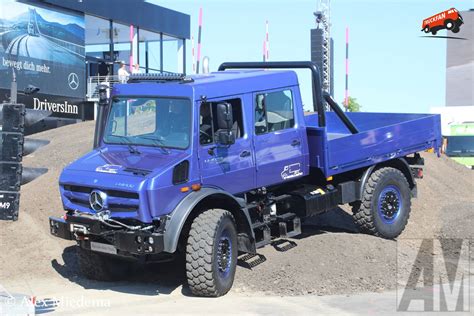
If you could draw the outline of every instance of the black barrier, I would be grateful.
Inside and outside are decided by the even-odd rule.
[[[39,121],[50,115],[52,112],[30,110],[25,108],[24,104],[0,104],[0,211],[0,219],[5,220],[18,220],[20,197],[20,187],[47,172],[47,168],[23,168],[22,163],[23,157],[48,144],[50,141],[33,139],[26,139],[24,135],[26,127]]]

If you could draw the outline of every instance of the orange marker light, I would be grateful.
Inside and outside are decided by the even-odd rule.
[[[192,184],[191,189],[194,191],[199,191],[201,188],[201,184]]]
[[[329,178],[328,176],[326,180],[328,181],[332,181],[333,180],[333,176],[330,176]]]
[[[190,187],[183,187],[179,190],[183,193],[188,192],[190,189]]]

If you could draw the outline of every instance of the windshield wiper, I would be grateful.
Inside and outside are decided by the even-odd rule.
[[[131,141],[127,138],[129,137],[118,135],[112,135],[123,140],[125,140],[119,144],[123,145],[127,145],[128,148],[130,153],[135,154],[141,154],[141,153],[138,149],[133,146]]]
[[[157,147],[161,149],[164,153],[169,154],[170,152],[166,147],[163,141],[163,140],[160,139],[155,137],[147,136],[140,136],[140,138],[141,138],[153,141],[156,144],[154,145],[158,145]]]

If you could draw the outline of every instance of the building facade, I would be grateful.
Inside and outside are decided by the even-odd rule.
[[[446,84],[446,106],[474,106],[474,8],[468,11],[460,12],[464,22],[458,34],[449,33],[449,35],[460,39],[447,39]]]
[[[131,74],[133,65],[139,64],[139,71],[144,73],[165,71],[185,73],[186,39],[190,38],[190,19],[188,15],[149,3],[144,0],[78,0],[74,1],[54,0],[1,0],[0,6],[0,102],[9,100],[11,81],[16,78],[19,92],[18,100],[30,108],[53,111],[53,117],[73,120],[90,118],[94,108],[87,101],[94,100],[95,86],[103,81],[112,82],[116,79],[120,61],[125,63],[127,71]],[[29,85],[34,85],[40,89],[37,94],[30,96],[20,94]]]

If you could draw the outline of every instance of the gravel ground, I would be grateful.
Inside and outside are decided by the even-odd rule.
[[[278,251],[278,247],[267,246],[259,251],[267,260],[253,268],[249,268],[244,261],[240,261],[233,290],[244,295],[255,293],[286,295],[312,295],[345,294],[368,291],[382,291],[395,288],[397,271],[397,242],[359,234],[354,226],[348,209],[343,207],[308,220],[303,227],[303,235],[293,240],[297,246],[285,252]],[[60,172],[64,166],[91,149],[94,127],[93,122],[86,122],[35,135],[36,138],[50,139],[52,143],[24,159],[24,166],[49,167],[49,172],[33,182],[22,187],[20,218],[17,222],[0,222],[0,280],[16,281],[42,279],[46,278],[57,281],[75,282],[86,288],[98,288],[100,283],[86,280],[77,274],[77,265],[74,254],[74,243],[49,236],[48,215],[62,215],[57,183]],[[405,231],[399,239],[444,237],[459,238],[474,238],[474,172],[445,157],[437,158],[432,154],[425,154],[425,178],[418,181],[418,199],[413,200],[411,218]],[[136,266],[136,271],[129,276],[126,281],[143,283],[156,282],[171,288],[177,287],[184,282],[183,263],[179,261],[170,263]],[[415,241],[412,249],[407,251],[416,251]],[[403,269],[410,268],[404,264]]]

